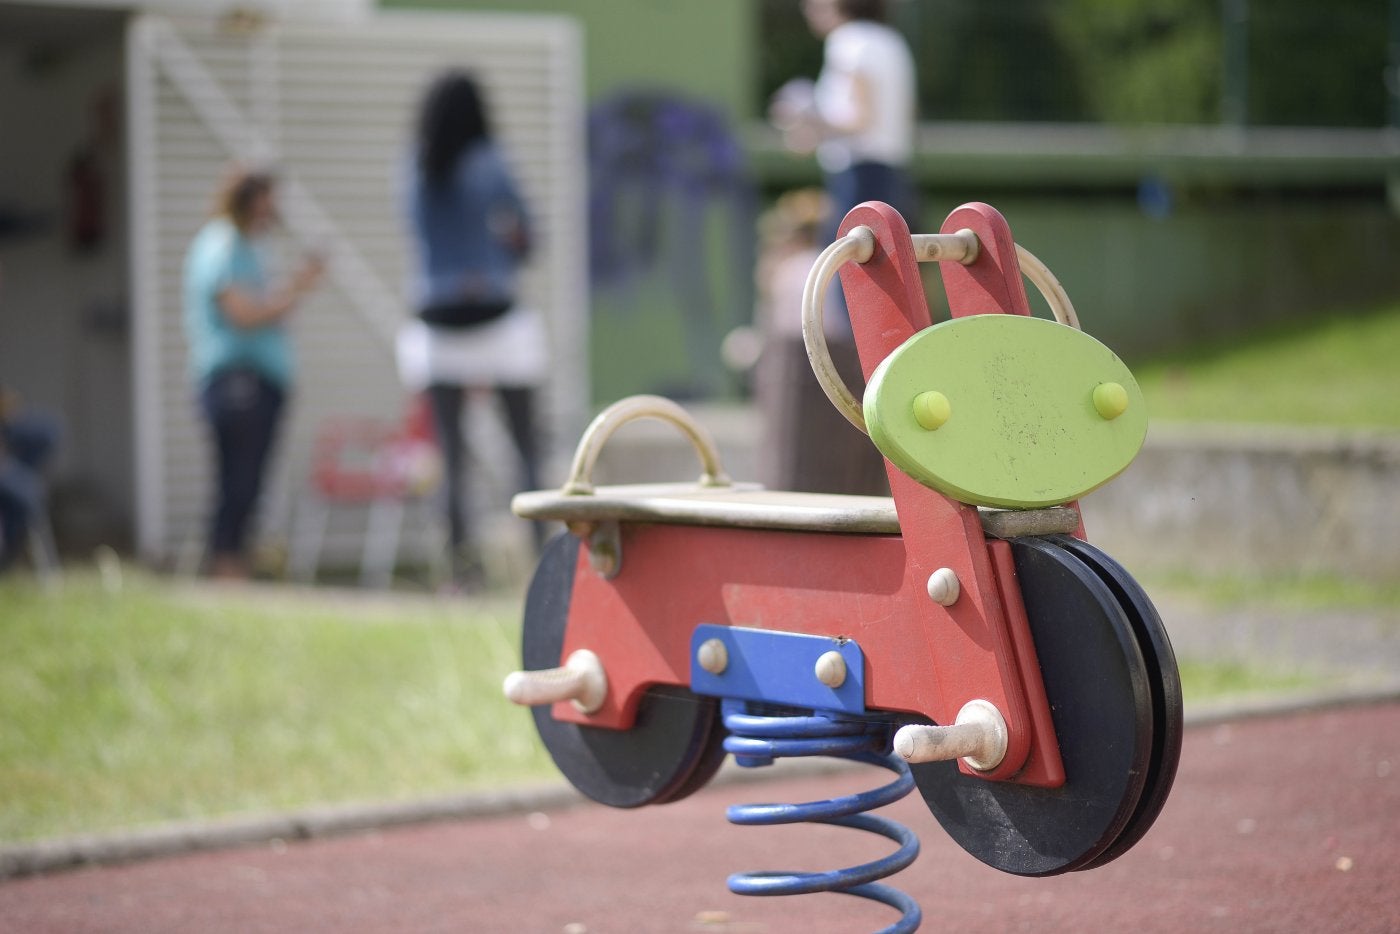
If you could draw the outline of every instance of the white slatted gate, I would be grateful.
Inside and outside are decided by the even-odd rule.
[[[555,373],[543,402],[547,448],[576,436],[587,415],[587,312],[585,182],[580,37],[571,21],[557,17],[382,12],[358,23],[281,23],[237,35],[213,20],[146,15],[134,18],[127,37],[137,464],[137,541],[143,556],[159,562],[200,547],[209,493],[208,453],[193,408],[181,325],[180,278],[185,247],[208,213],[213,190],[232,160],[274,162],[291,253],[301,245],[326,249],[332,257],[330,284],[296,312],[292,327],[300,364],[297,387],[262,510],[262,528],[275,536],[285,532],[295,497],[303,490],[314,429],[327,418],[351,413],[395,417],[406,403],[393,366],[392,336],[406,314],[402,296],[407,246],[395,202],[394,181],[411,129],[418,97],[433,75],[447,66],[468,67],[483,80],[498,135],[519,173],[540,234],[522,296],[545,312],[550,324]],[[509,478],[514,471],[500,463],[497,478]],[[341,541],[342,552],[359,541]]]

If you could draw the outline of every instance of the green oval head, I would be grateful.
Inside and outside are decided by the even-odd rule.
[[[1141,391],[1126,365],[1106,346],[1079,330],[1049,320],[1009,314],[985,314],[952,319],[919,332],[886,358],[871,377],[864,399],[864,414],[872,440],[888,459],[913,478],[963,503],[1010,508],[1038,508],[1070,502],[1102,485],[1125,469],[1143,446],[1148,418]]]

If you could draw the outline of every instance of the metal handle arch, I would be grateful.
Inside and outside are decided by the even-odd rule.
[[[731,482],[721,464],[717,446],[709,432],[684,409],[671,400],[656,395],[637,395],[622,399],[603,410],[587,427],[575,452],[568,478],[560,491],[567,495],[588,495],[593,493],[592,472],[603,447],[614,432],[627,422],[649,417],[666,421],[679,428],[691,443],[701,461],[702,473],[699,482],[702,486],[713,487],[729,486]]]
[[[805,283],[802,300],[802,333],[809,362],[821,388],[838,411],[855,427],[868,434],[860,401],[855,398],[835,368],[826,340],[824,326],[825,295],[838,269],[848,261],[865,263],[874,255],[875,233],[868,227],[858,226],[825,248],[814,263]],[[976,235],[971,229],[963,229],[951,234],[911,234],[914,255],[919,262],[954,261],[969,265],[977,259],[981,247]],[[1059,323],[1080,329],[1077,314],[1066,292],[1048,267],[1020,244],[1016,244],[1017,257],[1022,272],[1037,288]]]

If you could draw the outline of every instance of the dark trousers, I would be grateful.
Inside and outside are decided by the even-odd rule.
[[[826,242],[835,242],[841,221],[852,208],[867,201],[880,201],[888,204],[900,212],[913,233],[920,233],[917,193],[904,169],[890,164],[873,162],[856,162],[843,171],[831,173],[826,177],[825,185],[832,209]],[[831,306],[828,320],[846,333],[851,333],[843,291],[838,282],[828,296]]]
[[[832,202],[831,239],[835,240],[835,232],[845,214],[856,205],[868,201],[881,201],[889,204],[901,213],[913,232],[919,233],[918,202],[915,190],[906,172],[902,167],[876,162],[858,162],[841,171],[832,173],[826,179],[827,193]]]
[[[31,472],[16,460],[9,459],[0,451],[0,572],[7,568],[23,550],[37,493],[37,483]]]
[[[27,411],[0,423],[0,570],[5,569],[24,548],[31,520],[44,506],[45,490],[42,474],[57,445],[60,433],[58,423],[46,415]]]
[[[435,432],[444,460],[446,512],[451,546],[455,557],[459,557],[463,545],[474,543],[471,519],[465,508],[466,472],[463,418],[466,387],[458,385],[435,384],[427,388],[433,415]],[[525,490],[538,489],[538,455],[534,421],[534,389],[526,387],[502,387],[495,388],[504,408],[510,433],[520,456],[521,466],[520,485]],[[542,532],[535,522],[536,547]]]
[[[216,462],[216,494],[209,535],[209,551],[212,556],[243,556],[246,551],[249,525],[260,495],[266,466],[284,405],[285,395],[282,389],[252,369],[236,368],[218,372],[200,392],[200,410],[211,428]]]

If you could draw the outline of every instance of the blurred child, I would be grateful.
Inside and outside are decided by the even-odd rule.
[[[830,201],[823,193],[813,188],[784,193],[760,221],[762,246],[757,271],[759,300],[758,319],[763,342],[754,382],[755,396],[765,425],[759,460],[761,480],[770,488],[796,491],[885,495],[888,491],[882,459],[867,437],[850,425],[825,395],[811,370],[802,335],[802,297],[807,277],[825,244],[821,239],[829,221]],[[864,384],[855,348],[839,308],[834,314],[829,300],[825,332],[832,361],[846,382],[858,396]]]

